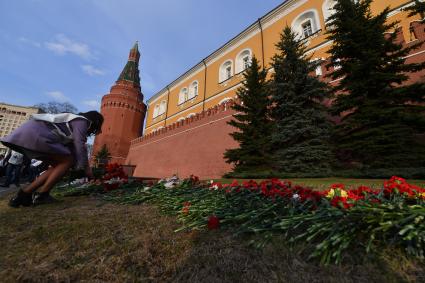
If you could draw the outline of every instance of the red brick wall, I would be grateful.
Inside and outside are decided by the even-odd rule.
[[[228,135],[235,130],[226,123],[231,119],[234,111],[230,109],[231,102],[229,102],[205,111],[183,121],[170,125],[154,134],[150,134],[132,141],[127,159],[126,164],[136,165],[134,175],[140,177],[168,177],[174,174],[178,174],[181,179],[192,174],[196,175],[203,179],[214,178],[218,178],[227,172],[231,170],[231,165],[224,162],[223,155],[225,149],[233,148],[237,147],[237,143]]]
[[[228,135],[235,130],[226,123],[234,112],[227,103],[200,113],[193,117],[181,122],[170,125],[154,133],[136,139],[131,142],[129,153],[126,160],[126,164],[136,165],[134,175],[141,177],[169,177],[175,173],[184,178],[193,173],[203,179],[214,178],[219,178],[225,173],[231,170],[231,165],[224,162],[223,155],[226,149],[237,147],[237,143]],[[407,59],[407,63],[425,61],[425,44],[418,49],[413,51]],[[411,26],[417,40],[425,40],[425,32],[424,25],[418,22],[413,22]],[[417,73],[410,74],[410,79],[408,83],[425,80],[425,70]],[[329,61],[325,61],[322,66],[325,74],[333,71],[332,67],[327,70],[325,66]],[[399,28],[398,37],[401,43],[403,37]],[[330,83],[331,79],[322,77],[326,81]],[[406,44],[413,44],[418,41],[414,41]]]

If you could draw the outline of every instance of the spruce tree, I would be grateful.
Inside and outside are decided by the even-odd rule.
[[[342,115],[342,123],[336,127],[335,140],[341,160],[349,164],[355,164],[365,169],[402,168],[424,166],[425,158],[424,146],[419,142],[418,135],[424,132],[425,127],[423,111],[424,107],[419,104],[424,102],[424,85],[420,83],[407,85],[402,83],[408,81],[408,73],[418,71],[424,68],[424,63],[416,63],[407,64],[404,59],[411,51],[419,47],[421,43],[411,45],[404,47],[395,41],[397,35],[394,31],[398,22],[387,23],[389,8],[385,9],[377,15],[372,14],[370,8],[371,0],[338,0],[334,7],[335,13],[330,17],[330,21],[327,26],[328,34],[328,39],[334,42],[330,49],[331,61],[330,66],[337,63],[340,67],[331,74],[332,79],[340,79],[334,88],[335,98],[332,108],[333,114]]]
[[[257,59],[253,57],[250,67],[247,68],[244,74],[243,86],[237,90],[237,94],[241,102],[236,104],[231,107],[238,112],[232,116],[235,118],[227,123],[238,130],[230,134],[239,144],[239,148],[227,150],[224,155],[226,162],[234,164],[233,176],[238,176],[251,177],[260,176],[270,171],[272,162],[270,158],[270,138],[272,126],[269,113],[270,111],[270,103],[266,81],[267,71],[263,69],[261,70]]]
[[[418,15],[421,17],[421,21],[423,22],[425,17],[425,2],[422,2],[418,0],[415,0],[415,4],[412,5],[404,9],[404,10],[409,12],[408,16],[411,17],[417,15]]]
[[[331,124],[327,118],[327,110],[321,102],[327,97],[327,85],[312,74],[317,66],[318,62],[313,62],[305,53],[306,49],[303,42],[297,39],[297,35],[287,26],[281,35],[280,41],[276,45],[278,52],[272,59],[272,65],[274,72],[271,81],[272,100],[274,104],[273,111],[273,116],[275,127],[272,137],[276,160],[280,173],[289,176],[326,176],[331,173],[332,151],[329,142]]]
[[[96,154],[95,156],[95,160],[97,164],[101,164],[105,165],[111,158],[111,155],[105,143],[101,148]]]

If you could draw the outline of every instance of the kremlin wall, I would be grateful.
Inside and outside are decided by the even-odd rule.
[[[265,68],[271,73],[270,63],[282,30],[286,25],[290,25],[300,36],[307,46],[307,53],[315,60],[320,60],[321,64],[315,71],[315,75],[332,85],[339,82],[324,77],[338,67],[326,67],[329,56],[327,52],[332,43],[326,39],[326,22],[332,11],[334,0],[287,0],[251,25],[154,95],[144,105],[141,91],[138,64],[140,56],[137,44],[131,49],[128,61],[117,81],[109,93],[102,98],[101,111],[105,118],[102,134],[96,137],[93,152],[96,153],[105,143],[112,156],[112,162],[136,166],[134,175],[140,177],[166,177],[176,174],[183,178],[193,174],[203,179],[220,177],[231,169],[231,165],[224,163],[223,154],[226,149],[237,147],[237,143],[228,135],[235,130],[227,124],[234,112],[230,107],[237,99],[236,92],[243,78],[243,72],[254,55]],[[397,30],[397,40],[406,45],[413,44],[419,40],[425,40],[425,26],[418,18],[410,17],[402,9],[412,4],[414,1],[398,0],[375,0],[372,4],[372,11],[381,12],[385,7],[390,6],[389,21],[400,21]],[[420,49],[415,50],[406,58],[408,63],[425,61],[425,47],[423,44]],[[425,80],[425,71],[410,75],[410,81]],[[142,136],[143,123],[145,119],[146,123]]]

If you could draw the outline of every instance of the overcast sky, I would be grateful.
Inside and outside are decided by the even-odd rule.
[[[81,111],[98,108],[101,97],[107,93],[118,77],[127,60],[129,51],[135,41],[139,41],[139,49],[141,53],[140,70],[142,89],[146,100],[187,70],[283,1],[282,0],[30,0],[0,0],[0,102],[28,106],[53,100],[71,102]]]

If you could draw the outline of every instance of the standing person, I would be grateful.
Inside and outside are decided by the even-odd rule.
[[[5,183],[0,185],[0,186],[5,187],[9,187],[9,185],[13,183],[18,187],[19,187],[20,176],[24,157],[21,153],[13,150],[10,152],[10,156],[8,160],[8,164],[6,168],[6,179]]]
[[[49,192],[54,186],[73,165],[78,169],[84,169],[87,177],[92,178],[93,174],[89,165],[86,145],[87,137],[101,133],[101,127],[103,123],[103,117],[98,111],[90,111],[76,115],[71,113],[51,114],[34,114],[31,119],[23,124],[8,136],[0,140],[5,145],[26,155],[28,158],[40,160],[49,165],[48,169],[25,188],[18,191],[17,195],[9,201],[9,205],[13,207],[35,205],[52,202]]]

